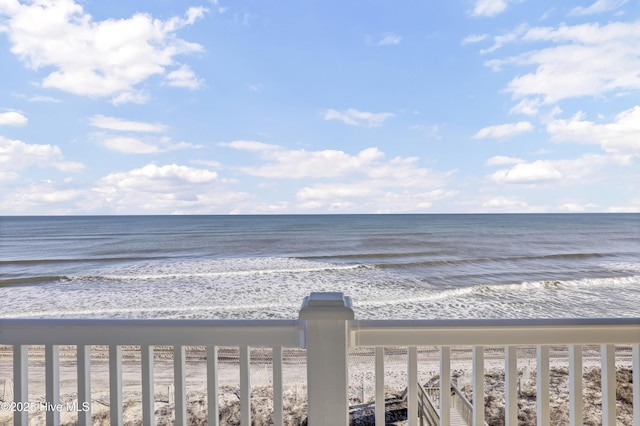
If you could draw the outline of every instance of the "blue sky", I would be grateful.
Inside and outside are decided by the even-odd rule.
[[[522,0],[392,1],[241,0],[193,1],[0,0],[0,214],[175,214],[549,212],[640,212],[640,0],[545,1]]]

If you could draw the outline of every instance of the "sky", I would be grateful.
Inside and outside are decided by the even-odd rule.
[[[547,0],[237,0],[0,0],[0,215],[422,213],[640,212],[640,0],[551,1]]]

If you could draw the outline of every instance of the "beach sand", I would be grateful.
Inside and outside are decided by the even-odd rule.
[[[285,425],[301,425],[306,412],[306,366],[303,350],[286,349],[283,354],[283,366]],[[219,348],[219,402],[222,425],[239,425],[239,377],[238,352],[236,348]],[[206,349],[201,347],[188,347],[186,353],[186,380],[189,424],[206,424],[207,395],[206,390]],[[272,407],[272,382],[271,349],[252,349],[252,364],[251,371],[253,420],[256,425],[269,424]],[[503,393],[504,385],[503,352],[501,348],[485,348],[485,413],[488,424],[503,425],[504,407]],[[156,347],[154,363],[156,425],[173,424],[173,372],[172,347]],[[142,422],[141,393],[141,377],[139,347],[123,347],[123,378],[124,424],[137,425]],[[373,402],[375,382],[373,348],[357,348],[349,357],[349,396],[351,405]],[[93,346],[92,352],[91,382],[93,425],[108,424],[109,412],[108,350],[107,346]],[[551,348],[551,423],[555,425],[568,424],[568,360],[566,348]],[[585,347],[583,361],[584,425],[600,425],[601,405],[599,368],[600,364],[599,347]],[[535,373],[536,361],[534,348],[518,348],[518,369],[520,374],[519,417],[522,425],[535,424]],[[631,348],[621,346],[616,349],[616,364],[618,371],[618,425],[632,425],[631,362]],[[387,398],[394,398],[407,387],[407,357],[405,348],[385,348],[385,385]],[[60,392],[62,404],[72,404],[77,398],[75,347],[60,346]],[[29,402],[45,402],[44,347],[32,346],[29,351]],[[452,348],[451,370],[459,385],[471,399],[471,352],[469,348]],[[439,355],[437,348],[420,348],[418,360],[419,380],[421,384],[438,385]],[[12,354],[10,347],[0,347],[0,399],[11,402]],[[63,409],[61,415],[61,424],[76,424],[77,413]],[[31,425],[45,424],[45,411],[32,411],[30,415]],[[0,411],[0,425],[12,424],[11,412]],[[366,424],[366,418],[357,420],[355,424]],[[391,424],[406,424],[400,418]]]

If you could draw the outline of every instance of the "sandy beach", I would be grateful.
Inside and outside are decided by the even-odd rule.
[[[302,424],[306,411],[306,366],[303,350],[289,349],[283,352],[283,365],[285,422],[288,426]],[[239,425],[239,379],[238,352],[236,348],[219,348],[219,397],[221,425]],[[206,424],[207,395],[206,390],[206,349],[201,347],[188,347],[186,353],[186,374],[189,420],[190,424]],[[252,349],[251,360],[252,405],[254,424],[269,424],[272,404],[272,382],[271,349]],[[501,425],[504,411],[503,391],[504,387],[503,351],[499,348],[485,348],[485,401],[487,422],[491,425]],[[158,346],[155,351],[155,404],[157,424],[173,424],[173,377],[172,348]],[[354,405],[373,401],[375,380],[373,349],[360,348],[351,352],[349,360],[349,390],[350,404]],[[125,424],[136,425],[141,423],[141,380],[139,347],[123,347],[123,395]],[[96,346],[92,348],[92,409],[94,425],[108,424],[109,412],[108,347]],[[551,352],[551,395],[552,425],[568,424],[568,369],[567,352],[565,348],[553,348]],[[585,347],[583,371],[585,425],[600,425],[600,409],[599,347]],[[519,348],[518,360],[520,398],[519,408],[521,424],[535,424],[535,348]],[[631,353],[629,347],[617,347],[616,365],[618,370],[618,425],[631,425]],[[405,348],[385,348],[385,385],[387,398],[393,398],[403,391],[407,384],[406,352]],[[61,403],[73,404],[77,397],[75,347],[62,346],[60,351]],[[34,345],[29,352],[29,402],[45,402],[44,349]],[[452,348],[452,375],[471,399],[471,352],[469,348]],[[436,348],[419,348],[419,381],[423,384],[434,385],[438,384],[438,352]],[[3,346],[0,350],[0,399],[11,401],[11,349]],[[61,410],[61,424],[75,424],[77,416],[76,412]],[[35,411],[30,414],[31,424],[44,424],[45,411]],[[0,410],[0,425],[11,424],[11,413]],[[401,420],[391,424],[405,424]]]

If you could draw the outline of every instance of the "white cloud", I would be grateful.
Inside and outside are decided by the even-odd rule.
[[[497,15],[504,12],[507,8],[510,3],[513,3],[519,0],[475,0],[475,3],[471,12],[470,13],[474,16],[484,16],[488,17]]]
[[[145,104],[149,99],[149,95],[145,92],[137,90],[133,90],[131,91],[123,92],[112,98],[111,102],[115,105],[119,105],[129,103],[141,104]]]
[[[419,158],[415,157],[397,157],[390,160],[380,162],[365,172],[366,177],[372,181],[380,188],[389,187],[416,188],[431,187],[438,186],[444,183],[445,176],[423,167],[418,166]],[[381,155],[380,160],[384,159]]]
[[[137,137],[121,135],[94,135],[108,149],[124,153],[135,154],[151,154],[178,150],[187,149],[197,149],[202,147],[199,145],[195,145],[185,142],[172,143],[170,137],[149,137],[142,139]]]
[[[622,159],[630,157],[640,158],[640,106],[636,106],[618,114],[612,123],[598,124],[584,119],[584,115],[579,113],[569,119],[557,119],[550,122],[546,128],[554,141],[571,141],[583,143],[600,145],[603,150]]]
[[[7,126],[22,126],[27,125],[28,121],[27,117],[20,113],[15,111],[10,111],[8,112],[0,113],[0,126],[4,125]]]
[[[339,120],[346,124],[359,126],[364,124],[368,127],[376,127],[381,125],[386,120],[394,116],[395,114],[387,112],[379,113],[365,112],[350,108],[345,111],[339,111],[332,109],[328,109],[325,113],[324,120]]]
[[[524,163],[525,161],[523,159],[511,157],[503,156],[493,156],[487,160],[485,164],[488,166],[503,165]]]
[[[487,61],[486,65],[498,70],[507,65],[534,66],[536,71],[518,76],[510,81],[506,89],[516,99],[537,98],[548,104],[564,99],[585,96],[592,96],[640,89],[640,51],[636,48],[640,43],[640,22],[615,22],[606,25],[588,24],[572,26],[562,25],[556,28],[548,27],[529,28],[523,31],[521,27],[504,37],[503,43],[517,41],[540,44],[551,43],[550,47],[533,50],[512,57]]]
[[[307,151],[303,150],[287,150],[277,146],[251,141],[236,141],[224,145],[232,148],[257,152],[270,163],[260,166],[243,168],[244,172],[250,175],[273,178],[298,179],[312,177],[336,177],[366,170],[385,155],[375,148],[366,149],[354,156],[338,150]]]
[[[228,9],[228,7],[224,7],[219,5],[219,1],[217,0],[210,0],[213,5],[215,6],[215,10],[220,14],[221,14],[225,13]]]
[[[69,215],[81,213],[94,213],[94,208],[97,204],[86,191],[75,187],[69,184],[50,181],[42,181],[20,188],[13,192],[7,193],[0,202],[0,210],[13,214],[31,214],[40,215],[44,213],[52,215]]]
[[[204,83],[204,80],[198,79],[194,72],[187,65],[183,65],[179,68],[169,73],[165,78],[169,86],[178,87],[188,88],[193,90],[202,87]]]
[[[385,33],[378,39],[374,41],[372,37],[368,36],[366,37],[367,44],[375,46],[387,46],[396,45],[400,43],[402,39],[402,37],[396,34],[388,32],[390,33]]]
[[[493,37],[494,44],[491,47],[480,50],[480,54],[485,54],[493,52],[501,48],[508,43],[514,42],[520,38],[526,33],[529,28],[528,24],[521,24],[513,30],[505,34]],[[502,62],[498,61],[489,61],[487,64],[491,65],[494,70],[499,69]]]
[[[527,98],[523,99],[510,110],[510,113],[517,113],[526,115],[533,116],[537,115],[542,102],[539,98]]]
[[[377,148],[373,147],[365,149],[354,155],[338,150],[323,150],[317,151],[295,150],[289,150],[279,146],[253,141],[235,141],[220,145],[237,149],[259,153],[262,159],[266,160],[267,164],[243,168],[244,172],[250,175],[270,178],[285,179],[320,178],[340,178],[348,176],[359,176],[376,181],[381,187],[392,186],[412,187],[435,186],[442,182],[443,176],[432,171],[418,166],[419,159],[415,157],[397,157],[390,160],[386,159],[384,153]]]
[[[535,127],[529,122],[523,121],[521,122],[490,126],[481,129],[471,137],[474,139],[484,139],[488,138],[503,139],[515,136],[516,135],[532,131]]]
[[[628,0],[596,0],[594,3],[587,7],[577,7],[573,9],[570,13],[572,15],[590,15],[605,12],[616,9],[627,3]]]
[[[458,191],[453,191],[442,189],[438,189],[426,192],[414,192],[410,191],[386,192],[383,195],[378,201],[378,205],[376,213],[395,213],[418,212],[422,212],[431,208],[434,202],[440,200],[458,195]]]
[[[18,140],[13,140],[0,136],[0,169],[4,171],[21,170],[31,166],[35,166],[45,168],[49,167],[57,169],[64,172],[73,172],[82,170],[85,167],[81,163],[65,161],[63,157],[62,152],[58,146],[33,144],[28,144]],[[14,173],[9,176],[18,177]]]
[[[353,183],[318,184],[302,188],[296,195],[300,208],[309,211],[327,211],[391,213],[399,213],[422,212],[430,209],[435,201],[455,196],[458,192],[439,189],[423,192],[398,188],[390,189],[383,187],[377,186],[375,181],[362,181]]]
[[[281,149],[278,145],[268,144],[256,141],[237,140],[231,142],[218,144],[221,146],[230,147],[236,149],[255,152],[272,151],[280,150]]]
[[[446,124],[432,124],[426,125],[418,124],[410,127],[411,130],[417,130],[423,133],[426,138],[439,140],[443,139],[441,132],[446,126]]]
[[[107,208],[118,213],[125,213],[150,212],[163,214],[186,213],[228,213],[250,198],[248,194],[230,191],[224,186],[225,181],[219,178],[218,174],[213,171],[173,164],[160,166],[151,164],[124,172],[112,173],[102,178],[92,190]]]
[[[509,168],[499,170],[490,175],[489,179],[497,183],[504,184],[527,185],[534,186],[555,183],[574,183],[578,182],[584,184],[584,179],[597,172],[597,170],[608,163],[610,160],[603,156],[587,154],[573,160],[539,160],[532,162],[520,162]]]
[[[607,211],[614,213],[640,213],[640,198],[629,200],[629,204],[625,205],[615,205],[610,207]]]
[[[173,17],[166,20],[154,19],[148,14],[139,13],[127,19],[109,19],[97,21],[84,11],[81,5],[71,0],[40,0],[26,3],[4,2],[0,7],[0,14],[7,16],[6,23],[0,30],[8,33],[11,45],[11,51],[33,70],[54,68],[41,82],[42,87],[59,89],[79,95],[97,97],[113,97],[115,103],[130,101],[141,101],[143,97],[135,90],[135,86],[152,76],[165,74],[167,68],[177,65],[174,59],[176,55],[201,51],[203,46],[176,38],[176,31],[192,24],[204,15],[206,9],[198,7],[189,8],[183,17]]]
[[[165,133],[168,129],[166,125],[159,123],[152,123],[127,120],[115,117],[111,117],[100,115],[95,115],[89,119],[90,125],[108,131],[106,134],[102,133],[97,133],[91,136],[97,139],[106,147],[111,150],[125,153],[138,154],[150,154],[190,148],[201,148],[201,146],[192,144],[185,142],[173,143],[169,137],[165,136],[145,136],[143,139],[138,136],[139,133]]]
[[[220,163],[219,161],[211,160],[200,159],[198,160],[192,160],[191,163],[196,164],[217,168],[219,169],[224,167],[224,164]]]
[[[464,38],[461,42],[462,45],[470,44],[479,42],[484,40],[490,37],[486,34],[473,34]]]
[[[7,214],[75,214],[138,214],[142,213],[161,214],[224,214],[234,212],[252,212],[252,207],[261,205],[251,195],[230,190],[225,180],[220,178],[215,171],[172,164],[159,166],[150,164],[143,167],[127,171],[108,174],[89,187],[66,178],[64,182],[45,181],[32,183],[25,186],[14,188],[12,192],[6,191],[0,199],[0,210]]]
[[[118,136],[113,137],[107,137],[102,140],[102,142],[108,149],[125,153],[140,154],[148,154],[161,152],[160,151],[159,147],[153,144],[146,143],[134,137]]]
[[[19,174],[15,172],[5,171],[0,171],[0,182],[4,182],[14,180],[18,178]]]
[[[527,203],[520,200],[507,198],[502,196],[498,196],[484,202],[482,206],[491,208],[506,209],[512,211],[515,209],[527,208],[529,207]]]
[[[305,187],[296,193],[296,198],[303,203],[307,203],[313,201],[314,206],[328,202],[333,202],[338,199],[359,198],[370,198],[373,194],[374,188],[358,183],[351,183],[349,184],[341,183],[335,184],[319,184],[312,186]]]
[[[162,166],[158,166],[150,163],[149,165],[123,173],[112,173],[102,179],[102,183],[112,185],[118,186],[122,188],[130,188],[132,183],[136,182],[139,183],[151,184],[144,187],[151,192],[162,192],[164,183],[173,183],[188,184],[209,183],[218,180],[218,173],[203,169],[198,169],[174,164]]]
[[[36,95],[29,97],[24,97],[30,102],[41,102],[56,103],[60,102],[60,100],[49,96]]]
[[[497,183],[516,184],[537,184],[561,180],[563,175],[552,162],[539,160],[532,163],[520,163],[511,168],[499,170],[489,177]]]
[[[89,119],[90,125],[103,129],[122,131],[145,132],[164,132],[167,130],[167,126],[159,123],[151,123],[127,120],[119,118],[100,115],[95,115]]]
[[[412,212],[423,211],[429,208],[435,200],[454,196],[457,192],[438,188],[444,186],[448,174],[435,172],[419,165],[419,159],[415,157],[398,157],[386,160],[384,153],[376,148],[365,149],[354,155],[338,150],[307,151],[303,150],[289,150],[278,146],[252,141],[235,141],[223,145],[232,148],[258,153],[266,164],[243,168],[243,172],[250,175],[276,179],[312,179],[295,193],[299,208],[305,211],[395,212]]]
[[[559,206],[558,210],[564,212],[573,213],[577,213],[584,212],[597,206],[591,203],[581,204],[574,202],[569,202],[563,204]]]
[[[175,143],[171,142],[171,139],[167,137],[162,137],[160,141],[162,145],[161,146],[163,152],[170,151],[186,149],[199,149],[203,147],[202,145],[197,145],[182,141]]]
[[[53,191],[31,191],[27,193],[23,193],[22,201],[28,204],[39,204],[62,203],[67,203],[77,198],[82,195],[82,192],[77,190],[56,190],[52,192]]]

